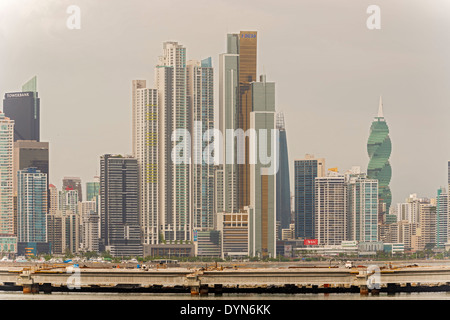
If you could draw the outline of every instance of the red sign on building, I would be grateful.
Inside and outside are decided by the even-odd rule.
[[[304,239],[304,245],[318,245],[318,240],[316,239]]]

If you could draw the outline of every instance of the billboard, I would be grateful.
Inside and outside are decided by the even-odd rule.
[[[318,245],[318,240],[316,239],[304,239],[304,245]]]

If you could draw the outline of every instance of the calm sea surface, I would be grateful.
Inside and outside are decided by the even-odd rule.
[[[394,295],[389,295],[382,293],[377,296],[362,296],[358,293],[304,294],[227,294],[217,297],[212,294],[207,296],[192,296],[189,294],[167,294],[145,293],[74,293],[30,294],[24,294],[21,292],[0,292],[0,300],[179,300],[202,301],[214,300],[218,301],[223,300],[309,300],[450,300],[450,292],[414,293],[398,293]]]

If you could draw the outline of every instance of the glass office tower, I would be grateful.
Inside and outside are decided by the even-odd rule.
[[[368,154],[370,158],[367,171],[367,174],[370,179],[377,179],[379,183],[379,199],[380,205],[379,209],[382,209],[382,214],[387,214],[391,205],[392,196],[391,195],[391,191],[389,185],[391,179],[392,171],[389,160],[392,148],[389,134],[389,130],[383,114],[382,101],[381,96],[380,98],[378,116],[374,118],[370,130],[370,134],[368,139],[367,148]]]
[[[40,101],[37,90],[37,78],[34,77],[22,87],[22,92],[18,92],[6,93],[3,102],[3,109],[5,116],[15,121],[14,134],[14,141],[21,140],[31,140],[40,141]]]
[[[315,230],[315,177],[323,177],[325,174],[325,160],[322,158],[317,159],[312,155],[306,155],[305,159],[295,160],[294,165],[295,205],[295,238],[316,239]]]
[[[288,229],[291,222],[290,188],[289,165],[287,139],[283,113],[277,113],[277,128],[279,131],[279,167],[276,178],[276,213],[277,221],[280,222],[280,229]]]

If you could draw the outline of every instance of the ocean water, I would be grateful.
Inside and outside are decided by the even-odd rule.
[[[281,300],[285,301],[306,300],[366,300],[370,301],[379,300],[450,300],[450,292],[430,292],[408,293],[398,293],[391,295],[385,293],[381,293],[377,296],[369,295],[365,296],[358,293],[302,294],[226,294],[216,297],[213,293],[206,296],[192,296],[189,294],[177,294],[169,293],[165,294],[155,293],[82,293],[70,292],[66,293],[56,292],[49,294],[24,294],[21,292],[4,292],[0,291],[0,300],[96,300],[178,300],[195,301],[199,302],[204,301],[221,301],[270,300]]]

